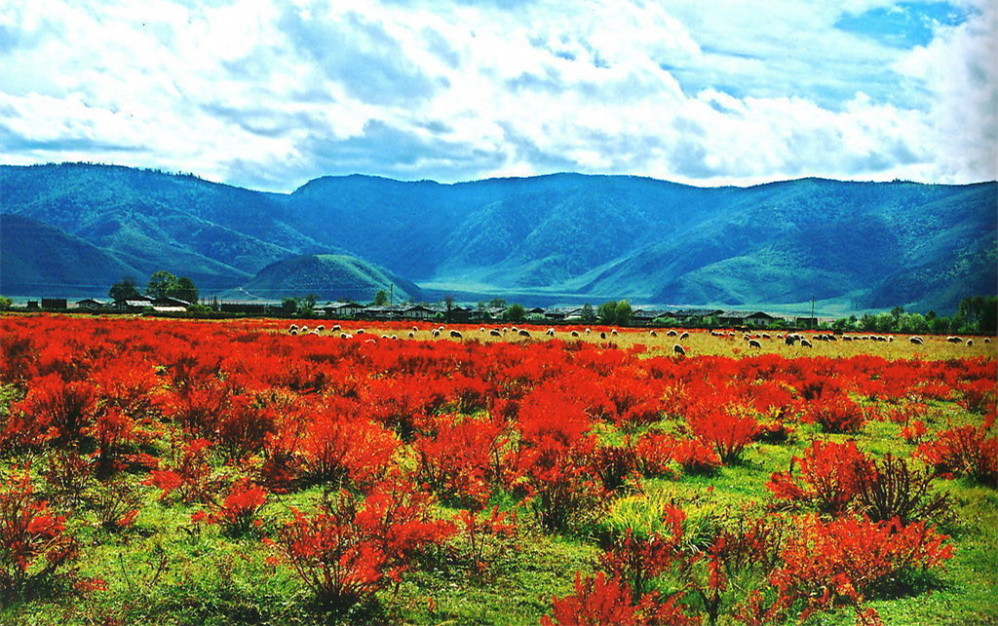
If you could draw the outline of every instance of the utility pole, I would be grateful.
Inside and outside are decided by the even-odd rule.
[[[394,284],[390,284],[389,301],[389,305],[392,306],[394,305]]]
[[[811,301],[811,314],[809,322],[811,329],[813,330],[816,321],[815,316],[815,299],[812,294]]]

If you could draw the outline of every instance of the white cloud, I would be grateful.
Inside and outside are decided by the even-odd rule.
[[[985,2],[962,25],[937,27],[930,43],[908,51],[834,28],[839,17],[892,6],[884,0],[813,3],[784,0],[649,1],[565,0],[461,6],[418,3],[233,0],[206,5],[169,1],[91,3],[82,8],[68,1],[6,0],[0,7],[4,72],[0,79],[0,148],[3,161],[18,163],[82,159],[191,171],[236,184],[285,190],[321,174],[353,172],[450,181],[498,175],[524,175],[561,170],[649,175],[697,184],[742,184],[807,175],[868,179],[903,178],[962,183],[995,177],[996,113],[995,10]]]

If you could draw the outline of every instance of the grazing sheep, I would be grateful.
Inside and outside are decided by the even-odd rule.
[[[306,325],[302,325],[299,330],[300,333],[303,334],[307,333],[309,329],[310,328]]]
[[[415,338],[415,332],[411,331],[408,334],[408,338],[413,339],[411,338]]]
[[[320,333],[324,331],[325,329],[324,325],[319,325],[318,327],[317,325],[316,331]]]
[[[343,332],[340,334],[340,338],[343,339],[351,339],[352,337],[352,335],[348,333]]]
[[[973,339],[969,339],[965,342],[968,347],[973,346]]]
[[[295,336],[298,334],[296,329],[291,329],[293,330],[289,330],[290,335]]]
[[[607,336],[605,332],[600,332],[600,338],[605,340]]]
[[[684,356],[686,356],[686,351],[682,345],[678,344],[674,344],[673,349],[674,354]]]
[[[657,337],[657,333],[655,330],[651,330],[648,334],[652,337]]]
[[[552,328],[548,328],[545,333],[547,337],[548,336],[552,336],[551,337],[555,336],[555,330]]]
[[[413,325],[412,330],[413,333],[418,332],[418,327],[414,326]]]
[[[298,328],[299,327],[295,324],[291,324],[288,329],[289,333],[293,335],[297,334]]]
[[[763,333],[762,336],[762,338],[767,339],[771,339],[771,336],[767,333]]]
[[[455,330],[451,330],[449,334],[451,338],[462,339],[463,339],[463,336],[459,331]]]
[[[754,339],[750,339],[748,343],[749,347],[752,348],[756,348],[761,349],[761,344],[758,340]]]
[[[616,329],[612,329],[611,331],[611,335],[613,336],[617,336],[618,333]]]
[[[440,336],[440,332],[438,329],[434,329],[431,334],[432,334],[433,337],[438,337]]]
[[[586,328],[584,332],[586,333],[584,334],[589,334],[591,333],[591,329],[590,328]]]
[[[337,324],[333,326],[331,330],[333,332],[339,332],[342,330],[340,325],[338,324]]]
[[[793,345],[801,339],[797,335],[793,334],[788,334],[785,339],[785,345]]]
[[[359,329],[355,331],[355,334],[360,335],[365,334],[365,329]]]
[[[922,345],[924,344],[924,340],[920,337],[916,336],[913,336],[909,338],[910,343],[918,345]]]
[[[578,331],[574,330],[572,331],[571,332],[571,336],[574,337],[580,337],[580,335]]]
[[[949,336],[951,337],[947,337],[946,341],[952,343],[961,343],[963,342],[962,338],[954,336]]]
[[[669,330],[667,333],[667,336],[671,337],[675,337],[678,335],[677,331],[673,330]]]
[[[680,341],[685,340],[689,338],[689,333],[687,332],[683,332],[679,337]]]
[[[522,329],[518,331],[518,335],[525,337],[531,337],[531,336],[530,332],[525,329]]]
[[[988,343],[988,345],[991,341],[990,338],[985,338],[984,341],[984,343]]]
[[[811,343],[806,339],[801,339],[800,341],[801,347],[805,347],[809,348],[813,347]]]
[[[501,337],[503,333],[495,329],[493,329],[489,332],[490,336],[497,337]]]

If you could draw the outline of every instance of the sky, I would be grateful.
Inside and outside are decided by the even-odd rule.
[[[910,180],[939,183],[964,183],[998,179],[998,3],[993,0],[910,1],[854,0],[498,0],[471,2],[368,0],[228,0],[188,2],[173,0],[2,0],[0,16],[0,162],[10,164],[87,161],[194,173],[207,179],[262,190],[287,192],[318,176],[358,173],[410,180],[456,181],[565,172],[639,175],[703,186],[742,185],[813,176],[854,180]]]

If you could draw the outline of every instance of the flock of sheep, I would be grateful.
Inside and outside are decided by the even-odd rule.
[[[893,342],[895,337],[888,335],[837,335],[830,333],[818,333],[807,336],[796,332],[772,334],[766,332],[754,333],[742,333],[742,338],[751,349],[762,349],[765,342],[772,341],[781,341],[788,346],[798,345],[805,348],[812,348],[815,342],[851,342],[856,341]],[[507,336],[529,338],[533,336],[530,330],[513,326],[487,329],[483,327],[478,329],[478,334],[500,339]],[[411,339],[417,338],[421,332],[427,333],[435,339],[445,335],[453,339],[464,340],[465,334],[460,331],[452,329],[448,330],[442,325],[423,332],[415,325],[406,335]],[[321,324],[313,328],[306,325],[291,324],[288,328],[288,333],[292,335],[323,335],[327,329]],[[349,339],[366,334],[365,329],[357,329],[351,332],[344,330],[339,323],[329,328],[329,333],[342,339]],[[681,343],[691,336],[687,331],[667,330],[664,336],[676,338]],[[586,327],[583,331],[573,330],[564,333],[573,338],[594,335],[596,331]],[[734,331],[721,331],[711,330],[711,336],[726,339],[735,339],[738,334]],[[952,343],[964,343],[968,346],[973,346],[973,340],[950,335],[945,341]],[[684,357],[687,353],[687,348],[676,342],[672,347],[673,354]],[[608,331],[599,331],[598,335],[601,340],[615,337],[619,334],[615,328]],[[918,336],[910,336],[909,342],[916,345],[923,345],[925,340]],[[557,334],[555,328],[548,328],[542,335],[554,338]],[[397,334],[381,334],[382,339],[399,339]],[[653,329],[647,332],[650,337],[659,337],[660,331]],[[984,343],[990,343],[990,339],[985,338]]]

